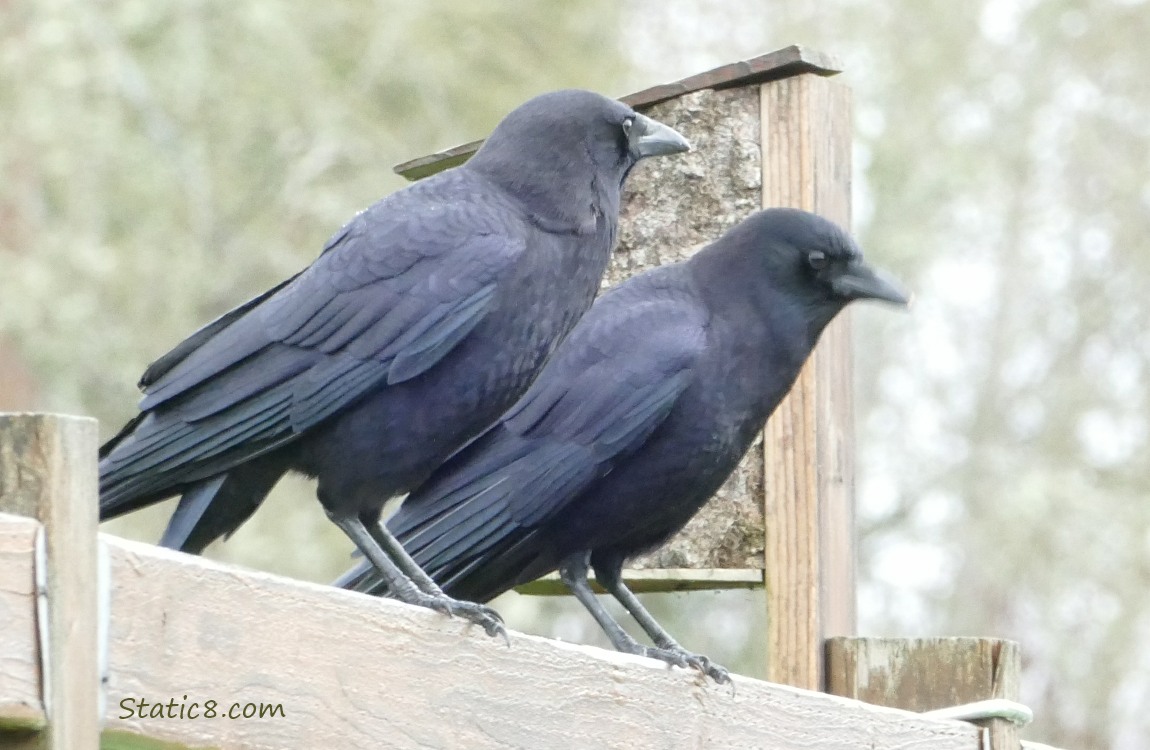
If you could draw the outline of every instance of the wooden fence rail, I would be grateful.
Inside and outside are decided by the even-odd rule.
[[[326,748],[581,748],[688,747],[979,750],[991,747],[985,730],[970,724],[741,677],[731,687],[714,685],[693,671],[669,668],[660,662],[513,633],[508,646],[463,623],[417,607],[237,568],[95,532],[95,432],[91,420],[50,415],[0,415],[0,512],[0,527],[0,748]],[[946,663],[987,652],[977,639],[902,647],[841,639],[833,645],[831,662],[851,665],[834,684],[840,692],[887,701],[863,677],[895,664],[912,664],[914,674],[941,670],[923,662],[935,651],[953,654]],[[1009,697],[1014,683],[1001,677],[1018,653],[1009,645],[996,647],[984,669],[966,669],[975,677],[959,698]],[[998,686],[980,693],[979,681]]]
[[[321,748],[638,748],[851,748],[896,747],[906,750],[976,750],[982,746],[978,727],[736,676],[734,690],[651,660],[514,633],[509,647],[470,626],[420,608],[236,568],[100,534],[110,559],[110,605],[106,644],[109,670],[101,736],[102,747]],[[37,520],[0,513],[0,747],[53,723],[44,703],[35,589]],[[70,698],[94,706],[99,683],[69,685]],[[73,632],[64,637],[94,640],[94,633]],[[72,750],[96,746],[74,743]]]

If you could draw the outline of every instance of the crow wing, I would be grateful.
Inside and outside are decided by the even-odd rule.
[[[574,501],[627,454],[639,448],[669,415],[679,397],[692,381],[694,367],[705,347],[706,317],[698,308],[681,304],[681,300],[664,299],[597,306],[574,331],[523,398],[499,422],[455,456],[407,500],[388,524],[418,563],[457,595],[484,600],[529,577],[539,528]],[[352,572],[343,583],[363,577]],[[359,582],[357,588],[378,588]]]
[[[206,326],[152,366],[145,375],[141,415],[126,428],[131,433],[114,437],[101,465],[101,505],[103,516],[132,509],[139,498],[172,491],[177,485],[210,476],[292,440],[373,390],[413,379],[435,365],[470,333],[492,307],[501,278],[526,250],[526,228],[512,209],[480,200],[421,203],[409,200],[392,207],[384,201],[358,216],[330,241],[323,254],[301,274]]]

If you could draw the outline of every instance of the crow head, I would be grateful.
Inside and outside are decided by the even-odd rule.
[[[623,103],[592,92],[572,89],[546,93],[530,100],[505,116],[466,167],[484,173],[526,204],[539,217],[561,224],[574,222],[577,227],[587,226],[588,217],[617,214],[621,186],[633,166],[643,158],[689,151],[690,143],[673,129],[639,113]]]

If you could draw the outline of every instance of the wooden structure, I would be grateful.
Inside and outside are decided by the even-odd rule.
[[[1012,705],[991,707],[985,727],[910,712],[983,699],[1016,700],[1018,664],[1013,644],[951,638],[932,644],[825,637],[853,635],[855,620],[849,318],[839,316],[760,440],[716,498],[672,544],[641,561],[626,577],[638,590],[765,585],[768,591],[770,679],[793,687],[735,677],[736,692],[654,661],[512,633],[510,649],[461,623],[422,609],[225,566],[96,533],[96,430],[92,420],[46,415],[0,415],[0,748],[104,748],[620,747],[920,748],[934,750],[1016,750],[1012,724],[994,716],[1019,717]],[[762,206],[788,205],[812,210],[850,225],[850,91],[831,77],[840,66],[825,55],[793,47],[623,98],[690,137],[694,153],[643,164],[629,182],[610,283],[653,265],[682,258]],[[464,161],[477,146],[470,144],[397,167],[413,179]]]
[[[822,689],[822,639],[855,633],[853,449],[853,417],[849,312],[830,325],[790,396],[781,405],[738,469],[712,500],[671,543],[634,563],[624,576],[639,591],[762,586],[767,588],[769,679],[809,689]],[[623,198],[619,245],[604,283],[611,284],[654,266],[682,259],[762,207],[789,206],[817,212],[844,226],[850,226],[851,154],[850,88],[833,78],[842,66],[830,56],[799,47],[788,48],[623,97],[624,102],[682,132],[694,145],[692,153],[642,163],[629,179]],[[476,142],[400,164],[395,171],[413,180],[464,162],[481,144]],[[519,589],[526,593],[563,593],[563,588],[554,576]]]
[[[36,535],[43,526],[27,518],[0,515],[0,608],[6,623],[0,631],[0,746],[93,749],[98,730],[106,747],[176,747],[341,749],[370,747],[423,748],[607,748],[720,746],[845,749],[878,746],[928,750],[980,750],[979,730],[972,726],[737,677],[734,690],[702,681],[696,674],[644,659],[512,633],[510,648],[477,629],[420,608],[219,565],[210,561],[104,536],[111,563],[109,640],[105,644],[110,670],[101,732],[95,710],[64,720],[46,708],[41,693],[34,583]],[[71,679],[51,705],[94,705],[98,682]],[[67,743],[34,745],[43,727],[68,729]],[[180,713],[206,713],[208,700],[216,701],[217,717],[180,718]],[[70,605],[94,608],[96,590]],[[73,636],[95,642],[94,629],[76,630]],[[163,716],[151,716],[152,704],[169,704]],[[84,654],[90,671],[99,650]]]
[[[1011,641],[979,638],[895,639],[869,638],[834,638],[827,642],[828,677],[827,692],[878,704],[922,712],[935,711],[993,700],[1017,702],[1020,694],[1021,655],[1017,644]],[[987,728],[991,748],[1018,747],[1017,727],[1030,721],[1028,716],[1020,716],[1008,707],[996,717],[979,721]]]
[[[716,746],[835,749],[886,747],[929,750],[1014,750],[1019,744],[987,744],[988,730],[965,723],[735,676],[734,690],[652,660],[512,633],[510,648],[467,624],[418,607],[254,572],[96,533],[94,513],[96,433],[91,419],[45,415],[0,415],[0,748],[80,750],[103,748],[445,748],[689,747]],[[1005,643],[986,649],[976,638],[941,641],[946,659],[930,661],[931,644],[904,647],[847,639],[831,642],[832,683],[848,694],[884,702],[912,701],[931,706],[977,697],[1010,697],[1017,684],[1017,651]],[[950,692],[932,689],[922,703],[925,685],[945,685],[952,676],[964,685]],[[986,681],[998,687],[979,694]]]

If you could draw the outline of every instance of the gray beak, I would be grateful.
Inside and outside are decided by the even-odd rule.
[[[870,299],[881,300],[905,307],[909,305],[910,298],[898,283],[881,272],[877,272],[860,261],[850,264],[830,282],[834,293],[849,300],[860,299]]]
[[[636,114],[634,122],[628,135],[629,146],[632,156],[637,160],[647,157],[679,153],[688,151],[692,148],[688,140],[675,130],[657,121],[640,114]]]

